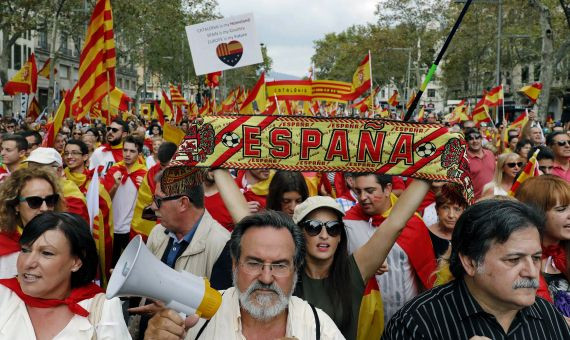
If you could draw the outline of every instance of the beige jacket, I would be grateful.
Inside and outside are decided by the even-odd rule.
[[[191,242],[181,256],[176,260],[174,269],[178,271],[186,271],[198,276],[210,278],[213,267],[228,240],[230,239],[230,233],[216,221],[212,217],[205,209],[204,213]],[[152,253],[160,259],[163,255],[169,242],[169,236],[162,225],[158,224],[152,230],[147,242],[147,246]]]

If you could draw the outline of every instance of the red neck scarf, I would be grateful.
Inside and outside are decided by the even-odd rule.
[[[85,317],[89,317],[89,312],[79,305],[78,302],[92,298],[96,295],[104,292],[101,288],[93,283],[90,283],[81,287],[73,289],[68,297],[62,300],[56,299],[43,299],[29,296],[23,292],[17,279],[15,277],[10,279],[0,279],[0,283],[14,292],[28,306],[40,308],[48,308],[66,304],[72,313]]]
[[[111,146],[110,144],[103,144],[103,151],[106,152],[112,152],[113,158],[114,158],[116,163],[123,160],[123,144],[121,141],[121,143],[115,146]]]
[[[556,268],[563,273],[566,273],[567,269],[567,258],[565,249],[561,245],[552,245],[547,247],[543,247],[542,250],[543,251],[542,256],[543,260],[545,258],[552,257],[553,262]]]
[[[348,220],[370,221],[373,227],[377,227],[386,219],[380,214],[371,216],[366,214],[362,209],[361,205],[358,203],[351,208],[347,211],[345,217],[342,219]]]
[[[0,232],[0,256],[8,255],[17,252],[21,250],[19,242],[20,234],[16,231],[11,233],[5,232]]]

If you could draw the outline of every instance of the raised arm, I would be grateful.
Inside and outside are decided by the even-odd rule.
[[[233,178],[227,169],[217,169],[212,171],[219,192],[225,205],[233,219],[234,223],[238,223],[242,218],[250,214],[247,201],[239,189]]]
[[[384,261],[408,221],[413,215],[424,198],[430,187],[430,183],[423,180],[415,179],[410,185],[401,195],[391,211],[388,217],[376,230],[370,239],[360,248],[354,252],[354,257],[364,281],[365,282],[372,276]]]

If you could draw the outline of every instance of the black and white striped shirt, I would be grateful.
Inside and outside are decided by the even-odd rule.
[[[524,308],[518,312],[506,334],[494,316],[484,311],[470,293],[463,280],[456,280],[426,292],[410,301],[394,315],[387,325],[382,338],[383,340],[408,339],[469,339],[474,336],[484,336],[494,340],[501,339],[521,340],[550,339],[570,339],[570,329],[562,315],[548,302],[538,297],[533,305]]]

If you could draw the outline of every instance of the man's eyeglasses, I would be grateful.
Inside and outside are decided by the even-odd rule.
[[[523,162],[509,162],[511,163],[506,163],[506,165],[510,168],[514,168],[516,166],[520,168],[523,166]]]
[[[467,135],[465,139],[468,141],[481,139],[483,137],[479,134],[470,134],[468,137]]]
[[[299,223],[298,225],[306,231],[309,236],[315,236],[319,235],[324,227],[329,236],[334,237],[340,235],[342,227],[344,229],[344,224],[339,221],[335,221],[323,222],[311,220],[306,220]]]
[[[59,195],[57,194],[53,194],[44,197],[36,196],[20,197],[18,198],[20,202],[27,202],[28,206],[32,209],[39,209],[45,201],[47,207],[50,208],[54,208],[57,203],[58,203],[59,199]]]
[[[174,195],[170,196],[160,197],[153,195],[153,202],[156,204],[157,208],[160,208],[162,204],[163,201],[167,201],[174,200],[178,199],[182,197],[184,197],[187,195]]]
[[[112,127],[107,127],[107,130],[108,132],[113,131],[111,132],[116,133],[120,130],[118,128]]]
[[[15,129],[15,126],[13,125],[8,125],[7,124],[6,129]]]
[[[258,275],[263,272],[264,268],[268,266],[272,275],[276,277],[283,277],[289,275],[291,272],[292,267],[290,265],[283,263],[273,263],[267,264],[260,262],[252,260],[240,263],[240,265],[248,275]]]

